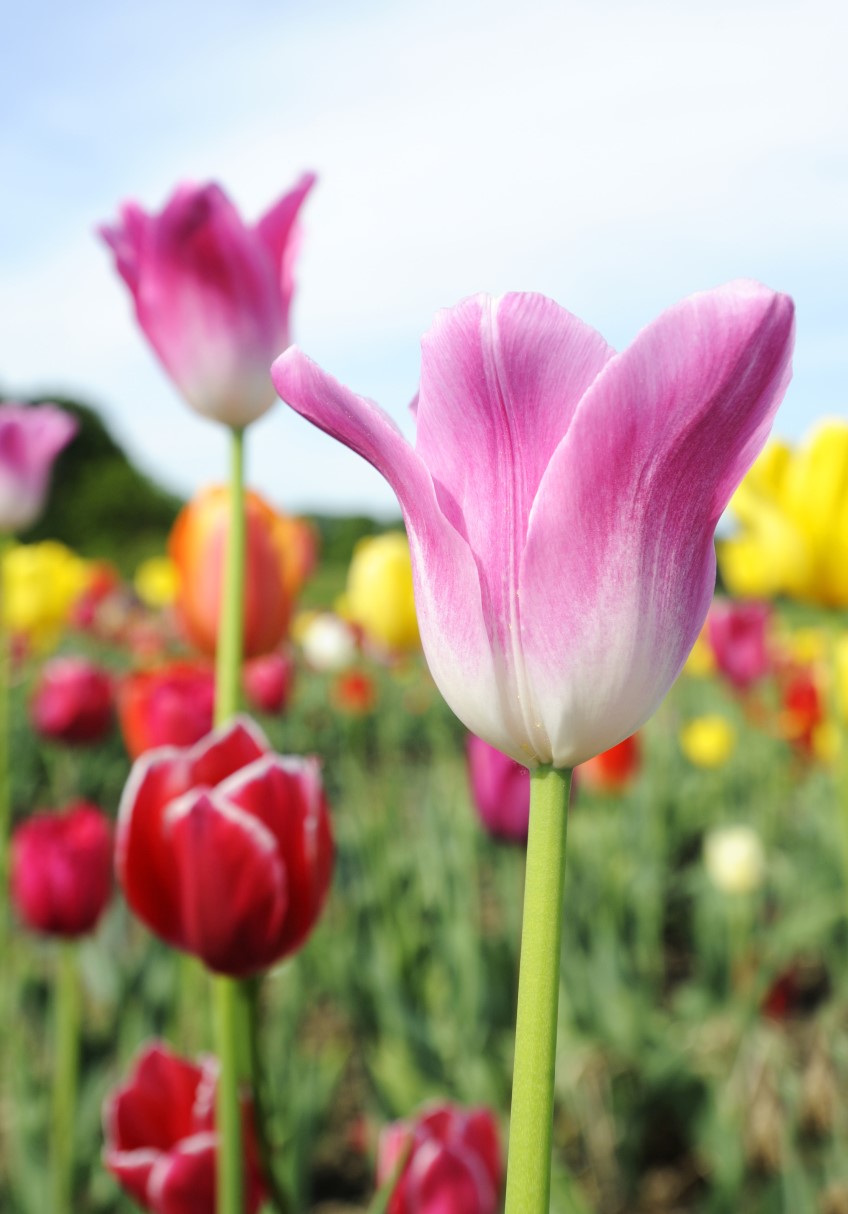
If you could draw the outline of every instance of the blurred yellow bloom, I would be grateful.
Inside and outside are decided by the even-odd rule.
[[[833,420],[821,423],[795,451],[782,442],[772,441],[758,458],[729,505],[741,524],[739,535],[718,544],[721,573],[731,593],[741,597],[772,597],[779,594],[828,606],[848,606],[848,422]]]
[[[704,839],[703,855],[706,871],[713,885],[724,893],[735,894],[746,894],[752,892],[761,885],[765,874],[765,855],[760,838],[752,828],[744,825],[714,828]]]
[[[401,532],[390,532],[380,536],[362,540],[356,545],[348,573],[346,592],[337,605],[338,613],[361,628],[366,637],[380,648],[395,653],[409,651],[419,646],[419,635],[414,603],[411,560],[406,536]]]
[[[174,602],[179,588],[179,575],[175,564],[166,555],[146,559],[137,567],[133,581],[135,590],[142,602],[150,608],[159,609],[169,606]]]
[[[705,624],[698,636],[692,649],[684,665],[683,669],[686,674],[693,677],[706,678],[713,674],[716,669],[715,658],[707,636],[707,625]]]
[[[680,731],[680,746],[685,756],[693,765],[703,768],[718,768],[726,762],[734,749],[736,738],[735,730],[726,717],[716,714],[691,719]]]
[[[91,570],[88,563],[58,541],[45,541],[37,544],[13,546],[4,553],[2,560],[2,625],[12,633],[23,636],[34,651],[43,653],[54,647],[60,639],[74,604],[88,585]]]

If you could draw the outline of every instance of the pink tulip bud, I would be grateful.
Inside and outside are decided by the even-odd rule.
[[[528,835],[530,803],[530,775],[528,769],[473,734],[467,737],[466,751],[473,802],[485,827],[494,836],[513,843],[526,844]]]
[[[290,656],[277,652],[254,657],[243,664],[243,687],[248,705],[257,711],[269,714],[280,714],[285,710],[292,690],[295,671],[294,664]]]
[[[62,811],[36,813],[14,831],[11,854],[11,899],[23,923],[34,931],[73,938],[92,931],[109,901],[112,888],[112,834],[110,822],[98,808],[86,802],[76,802]]]
[[[30,706],[31,721],[35,730],[45,738],[70,744],[93,744],[102,740],[111,730],[113,719],[113,692],[111,679],[107,672],[86,659],[78,657],[59,657],[48,662],[43,666]]]
[[[15,403],[0,404],[0,531],[11,532],[25,530],[37,521],[44,507],[52,469],[55,458],[77,432],[77,420],[54,405],[27,406]]]
[[[745,690],[766,676],[770,671],[772,664],[768,646],[768,627],[772,618],[769,604],[754,602],[738,602],[716,599],[711,606],[707,621],[707,635],[719,671],[738,689]]]
[[[170,747],[149,751],[135,762],[120,803],[115,867],[130,908],[167,943],[198,956],[211,970],[241,978],[265,969],[302,946],[318,917],[328,890],[334,860],[330,823],[317,760],[273,754],[260,730],[246,718],[238,718],[186,750]]]
[[[414,1121],[393,1123],[384,1130],[380,1139],[377,1166],[377,1187],[389,1180],[405,1153],[406,1158],[388,1204],[386,1214],[498,1214],[503,1170],[497,1123],[492,1113],[486,1108],[467,1110],[444,1103],[422,1113]]]
[[[208,1057],[197,1066],[176,1055],[164,1044],[151,1042],[139,1054],[128,1082],[107,1098],[103,1113],[105,1142],[104,1163],[135,1202],[153,1214],[215,1214],[217,1135],[215,1127],[215,1091],[217,1083],[217,1063]],[[264,1195],[250,1103],[242,1103],[246,1180],[245,1213],[256,1214]]]
[[[297,250],[297,216],[316,178],[306,173],[290,193],[281,198],[254,227],[246,225],[218,185],[180,186],[158,216],[147,213],[134,201],[124,205],[117,225],[101,227],[100,234],[113,252],[117,269],[132,293],[137,319],[152,347],[190,406],[202,415],[233,427],[243,427],[265,413],[276,399],[269,376],[270,361],[289,344],[289,312],[294,289],[293,266]]]

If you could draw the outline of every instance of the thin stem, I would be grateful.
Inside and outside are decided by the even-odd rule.
[[[76,1122],[76,1100],[79,1059],[80,989],[75,943],[62,941],[59,947],[57,972],[54,993],[54,1066],[52,1096],[52,1210],[56,1214],[73,1214],[74,1130]]]
[[[244,430],[232,429],[231,437],[230,513],[216,652],[216,690],[215,725],[223,724],[239,711],[243,640],[245,542],[244,476]]]
[[[237,980],[216,976],[214,983],[219,1077],[216,1108],[216,1121],[218,1137],[217,1173],[217,1214],[244,1214],[244,1158],[239,1087],[242,1070],[243,1041],[241,992]],[[217,642],[215,724],[223,725],[238,711],[243,643],[243,607],[245,551],[244,470],[244,431],[234,428],[231,433],[230,513]]]
[[[572,771],[545,767],[531,773],[531,802],[521,951],[505,1214],[549,1214],[553,1111],[562,916],[568,802]]]

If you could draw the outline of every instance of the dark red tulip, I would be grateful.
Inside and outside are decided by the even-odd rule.
[[[530,775],[528,769],[488,744],[475,735],[468,735],[466,751],[473,802],[486,829],[494,836],[513,843],[525,844],[528,836],[530,795]]]
[[[717,599],[711,606],[707,621],[707,635],[718,669],[725,678],[739,690],[746,690],[768,674],[772,665],[768,644],[768,629],[771,618],[771,609],[767,603],[753,602],[739,602]]]
[[[215,693],[215,679],[213,669],[204,662],[181,661],[154,668],[132,672],[120,682],[117,698],[119,723],[128,753],[133,760],[148,750],[165,745],[188,746],[198,741],[209,733],[213,724]]]
[[[164,748],[147,752],[134,765],[123,794],[119,814],[116,857],[118,875],[131,909],[157,934],[172,945],[199,956],[211,970],[240,978],[263,970],[303,945],[323,906],[332,873],[333,849],[328,811],[316,758],[283,757],[271,752],[261,731],[248,718],[238,718],[188,749]]]
[[[243,664],[243,687],[247,704],[254,710],[268,714],[279,714],[285,710],[290,696],[294,679],[294,663],[289,656],[279,652],[274,652],[251,659]]]
[[[148,1043],[137,1059],[129,1081],[110,1096],[104,1105],[105,1164],[133,1199],[154,1214],[215,1214],[217,1135],[215,1129],[215,1092],[218,1068],[214,1059],[207,1058],[198,1066],[179,1057],[159,1042]],[[243,1105],[246,1189],[245,1214],[256,1214],[264,1195],[249,1104]]]
[[[11,899],[25,926],[42,933],[72,938],[92,931],[109,901],[112,889],[112,829],[108,818],[95,806],[85,802],[75,802],[62,811],[36,813],[14,831],[11,848]]]
[[[411,1122],[401,1121],[388,1126],[381,1135],[377,1166],[377,1186],[388,1182],[404,1153],[408,1155],[386,1209],[386,1214],[496,1214],[500,1207],[503,1167],[497,1123],[493,1114],[486,1108],[465,1110],[447,1103],[429,1109]]]
[[[52,659],[43,666],[30,706],[31,721],[35,730],[45,738],[71,744],[94,744],[103,739],[111,729],[113,718],[113,697],[112,680],[107,672],[85,658],[68,656]]]

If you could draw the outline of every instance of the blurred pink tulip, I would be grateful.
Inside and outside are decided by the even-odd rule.
[[[473,802],[485,827],[493,836],[515,843],[526,844],[529,824],[530,792],[530,775],[528,769],[474,735],[468,735],[466,751]]]
[[[471,731],[527,766],[572,767],[633,734],[653,712],[679,672],[706,616],[715,581],[714,531],[719,515],[765,440],[789,379],[793,329],[793,302],[753,282],[741,281],[691,297],[664,312],[617,355],[595,331],[549,299],[534,294],[478,295],[440,313],[424,341],[414,449],[379,407],[348,390],[293,348],[275,362],[271,373],[280,396],[309,420],[365,457],[384,475],[398,495],[409,536],[421,639],[434,680],[452,709]]]
[[[285,710],[292,690],[295,672],[294,662],[291,657],[279,652],[273,652],[250,659],[244,663],[242,675],[243,687],[247,703],[253,710],[269,714],[280,714]]]
[[[484,1108],[465,1110],[448,1103],[433,1107],[410,1122],[403,1121],[390,1124],[381,1134],[377,1165],[377,1185],[383,1185],[389,1180],[404,1154],[408,1154],[386,1208],[386,1214],[498,1214],[503,1168],[497,1123],[492,1113]]]
[[[0,404],[0,531],[13,532],[25,530],[37,521],[44,507],[54,460],[76,433],[78,427],[75,418],[53,405],[28,406],[16,403]]]
[[[112,828],[106,816],[94,805],[79,801],[62,811],[37,813],[21,824],[13,833],[11,856],[11,899],[23,923],[36,932],[72,937],[92,932],[109,901],[112,889]]]
[[[165,368],[191,407],[202,415],[233,427],[244,427],[267,411],[276,399],[269,375],[271,359],[289,344],[289,313],[294,288],[293,267],[298,245],[296,217],[314,182],[314,175],[308,173],[253,226],[246,225],[218,185],[180,186],[159,215],[149,215],[135,201],[124,204],[118,224],[100,228],[100,234],[113,251],[117,268],[132,293],[139,324]]]
[[[717,599],[712,605],[707,619],[708,639],[719,671],[739,690],[745,690],[768,674],[772,665],[768,644],[768,628],[771,618],[771,608],[766,602],[739,602]]]
[[[84,658],[67,656],[53,659],[43,665],[30,706],[31,719],[34,729],[43,737],[70,744],[94,744],[100,741],[109,733],[113,723],[113,690],[111,677],[105,670]]]

